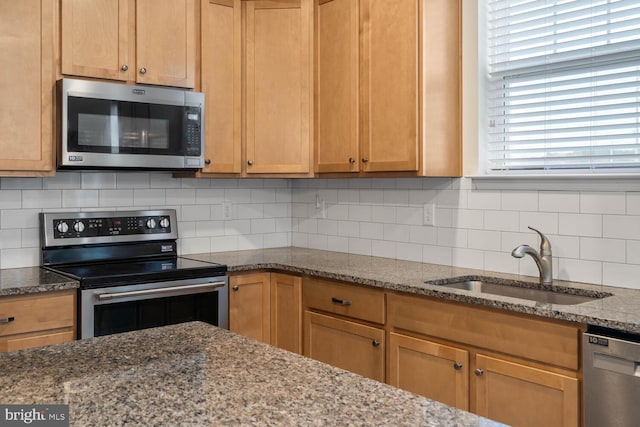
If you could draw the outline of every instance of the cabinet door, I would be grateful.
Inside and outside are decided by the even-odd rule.
[[[136,60],[137,64],[136,81],[142,83],[183,87],[191,88],[195,87],[196,51],[196,15],[195,0],[136,0]]]
[[[230,277],[229,314],[229,325],[231,331],[266,343],[270,343],[270,273],[255,273]]]
[[[360,0],[360,111],[362,159],[362,171],[414,171],[418,170],[419,114],[419,49],[420,27],[420,0]]]
[[[384,331],[379,329],[321,314],[305,311],[304,350],[304,355],[340,368],[380,381],[384,381]]]
[[[475,412],[479,415],[514,426],[577,426],[579,421],[579,384],[578,379],[482,355],[477,355],[475,359],[476,370],[474,375],[475,399]]]
[[[358,0],[317,0],[316,21],[316,128],[316,171],[321,172],[359,172],[358,109]]]
[[[302,335],[301,331],[302,323],[302,296],[301,298],[302,279],[299,277],[276,273],[271,273],[271,344],[278,347],[300,354],[302,353]]]
[[[469,410],[469,353],[465,350],[391,332],[389,339],[389,363],[388,380],[389,384],[446,404],[465,410]]]
[[[134,0],[61,0],[61,36],[62,48],[61,57],[63,74],[118,80],[131,80],[135,69],[133,42],[135,36],[134,19],[135,6]]]
[[[310,0],[259,0],[246,2],[246,141],[247,173],[306,173],[310,171],[311,83],[311,28],[312,18]]]
[[[18,1],[4,0],[0,2],[0,44],[2,77],[0,83],[0,173],[5,175],[15,171],[23,175],[28,175],[32,172],[52,172],[54,167],[53,108],[55,75],[54,58],[54,30],[56,4],[54,0],[22,0]]]
[[[201,82],[202,90],[205,94],[205,165],[202,172],[209,173],[241,173],[241,0],[201,0]]]

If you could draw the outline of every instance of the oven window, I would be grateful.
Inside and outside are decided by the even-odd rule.
[[[72,97],[68,98],[68,121],[67,146],[69,151],[100,153],[183,155],[183,149],[184,107],[175,106]]]
[[[192,321],[202,321],[218,326],[218,291],[180,296],[98,305],[94,306],[94,336],[99,336]]]

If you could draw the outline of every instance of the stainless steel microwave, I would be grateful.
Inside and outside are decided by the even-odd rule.
[[[172,170],[203,168],[204,154],[204,93],[178,89],[63,78],[57,82],[58,112],[58,167],[82,169],[105,168],[167,169]]]

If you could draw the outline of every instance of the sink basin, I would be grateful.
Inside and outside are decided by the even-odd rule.
[[[445,287],[486,294],[496,295],[517,298],[546,303],[564,305],[573,305],[592,301],[604,298],[613,294],[579,289],[567,288],[540,289],[540,285],[535,283],[524,283],[520,282],[506,283],[498,283],[482,279],[476,279],[462,278],[449,280],[443,283],[430,283]]]

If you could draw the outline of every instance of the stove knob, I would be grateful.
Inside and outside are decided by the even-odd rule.
[[[61,233],[65,233],[68,231],[69,227],[67,223],[63,221],[63,222],[58,223],[56,229]]]
[[[160,226],[163,228],[168,228],[170,224],[169,218],[165,218],[167,217],[163,218],[162,218],[160,222]]]
[[[85,227],[84,223],[80,221],[75,223],[73,227],[76,232],[80,233],[84,231]]]
[[[149,229],[155,229],[157,224],[155,219],[151,218],[146,221],[146,227]]]

